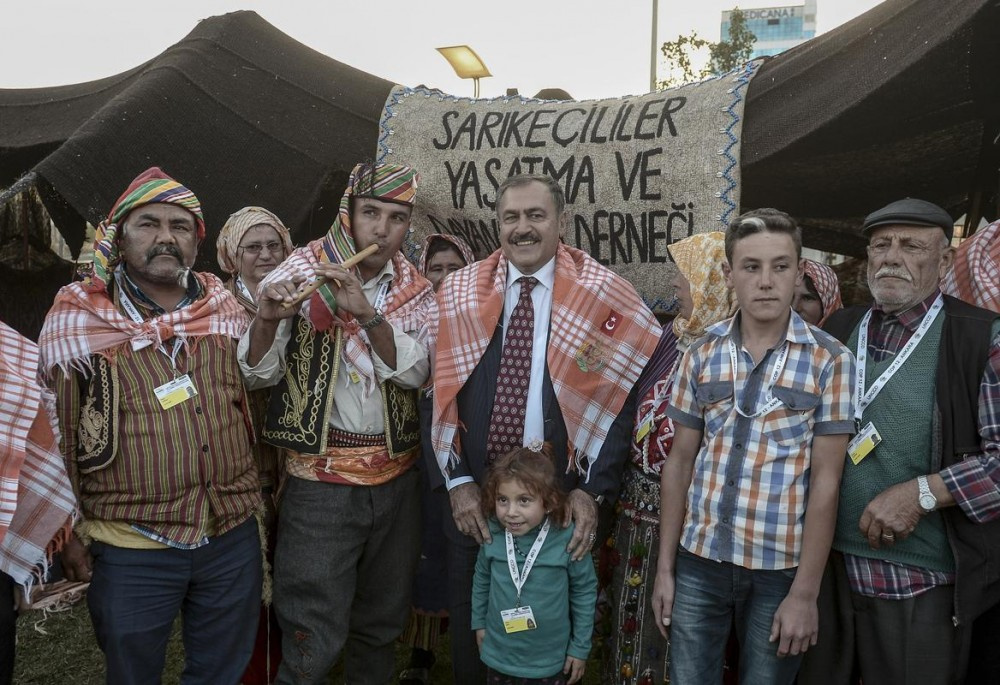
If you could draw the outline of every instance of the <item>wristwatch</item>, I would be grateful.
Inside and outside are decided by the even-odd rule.
[[[919,493],[919,503],[924,513],[929,513],[935,510],[937,503],[937,499],[931,491],[927,477],[922,475],[917,478]]]
[[[375,310],[375,314],[372,318],[365,322],[360,324],[360,326],[363,330],[368,331],[377,326],[385,321],[384,315],[381,309],[376,307]]]

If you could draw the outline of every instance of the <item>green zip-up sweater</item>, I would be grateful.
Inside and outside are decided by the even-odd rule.
[[[473,584],[471,628],[476,630],[485,628],[486,634],[480,652],[482,661],[493,670],[512,676],[528,678],[546,678],[562,672],[567,655],[586,660],[590,652],[597,593],[597,581],[592,559],[589,554],[579,561],[573,562],[566,550],[574,530],[573,524],[565,529],[553,520],[547,537],[522,589],[520,606],[530,606],[537,624],[537,629],[506,634],[500,612],[515,607],[517,595],[507,562],[504,530],[494,518],[489,520],[492,542],[481,547],[477,561]],[[516,539],[518,548],[527,553],[540,531],[540,525]],[[523,569],[524,557],[518,555],[518,569]]]

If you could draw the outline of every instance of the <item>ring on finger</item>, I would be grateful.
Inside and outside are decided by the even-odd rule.
[[[894,540],[895,536],[893,532],[892,531],[888,531],[888,532],[883,531],[882,536],[883,539],[890,541]]]

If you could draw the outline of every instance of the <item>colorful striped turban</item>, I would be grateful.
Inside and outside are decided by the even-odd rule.
[[[356,253],[356,249],[351,228],[351,197],[365,197],[387,202],[393,202],[413,207],[420,175],[411,167],[392,163],[374,165],[367,162],[356,165],[350,175],[346,190],[341,200],[338,215],[324,238],[318,258],[321,263],[341,263]],[[331,312],[336,311],[336,301],[329,287],[325,285],[316,291]]]
[[[727,287],[722,266],[726,261],[725,248],[725,233],[717,231],[690,236],[668,246],[668,250],[678,269],[689,283],[693,305],[692,314],[687,320],[677,315],[673,322],[673,330],[679,342],[684,349],[704,334],[706,328],[732,315],[736,307],[733,292]]]
[[[260,207],[249,206],[241,209],[231,215],[223,226],[217,240],[217,259],[221,269],[226,273],[237,274],[239,267],[237,259],[237,253],[240,243],[247,232],[255,226],[265,225],[274,229],[283,244],[285,257],[292,253],[294,248],[291,241],[289,230],[277,216],[268,210]]]
[[[822,306],[822,314],[817,326],[821,326],[831,314],[843,307],[839,285],[839,280],[835,272],[828,266],[809,259],[803,260],[805,275],[809,277],[820,299]]]
[[[119,227],[131,211],[139,207],[155,203],[176,204],[192,213],[196,221],[198,240],[204,240],[206,229],[199,200],[190,190],[166,174],[158,167],[151,167],[134,179],[124,193],[119,197],[105,221],[97,227],[94,246],[94,271],[90,283],[92,290],[105,290],[112,279],[115,266],[120,260],[120,234]]]
[[[979,230],[966,240],[957,248],[953,265],[941,283],[942,291],[974,305],[1000,313],[1000,220]]]

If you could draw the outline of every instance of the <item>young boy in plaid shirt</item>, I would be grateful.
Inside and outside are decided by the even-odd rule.
[[[853,392],[854,358],[837,340],[803,321],[790,307],[796,284],[802,279],[800,230],[789,215],[771,208],[746,213],[732,222],[727,231],[725,277],[741,305],[736,317],[713,326],[689,349],[678,372],[673,401],[667,412],[677,428],[672,448],[661,474],[661,546],[652,607],[664,634],[671,638],[670,680],[676,685],[721,682],[724,650],[734,616],[741,649],[739,673],[741,683],[793,683],[803,653],[817,641],[818,618],[816,600],[835,525],[839,485],[849,438],[854,431]]]

